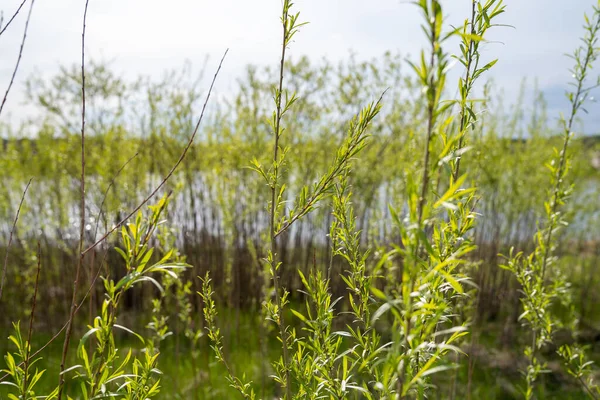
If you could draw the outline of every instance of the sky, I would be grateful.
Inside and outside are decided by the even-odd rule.
[[[280,51],[280,0],[90,0],[87,19],[86,58],[111,60],[114,70],[126,76],[135,77],[141,74],[159,77],[165,70],[180,68],[187,60],[200,70],[208,55],[208,71],[213,71],[226,48],[230,49],[217,85],[217,93],[226,93],[232,90],[248,64],[276,65]],[[558,116],[559,112],[568,112],[564,92],[570,79],[569,69],[573,63],[564,54],[575,48],[582,33],[583,12],[590,12],[595,0],[504,0],[508,10],[497,22],[513,26],[494,28],[484,49],[485,57],[500,59],[489,75],[503,91],[507,102],[515,101],[524,77],[533,85],[535,79],[547,98],[550,116]],[[289,53],[296,56],[307,55],[316,60],[325,57],[334,62],[346,58],[352,50],[360,60],[378,57],[388,50],[411,57],[417,55],[424,44],[424,37],[419,28],[420,14],[415,6],[404,0],[295,0],[295,9],[300,12],[300,20],[309,22],[297,35]],[[23,104],[24,79],[33,74],[49,76],[57,72],[60,65],[70,65],[81,61],[81,28],[85,0],[37,0],[34,6],[21,66],[6,107],[0,118],[5,122],[17,123],[28,115],[27,105]],[[27,14],[25,7],[0,40],[0,92],[5,92],[16,60]],[[459,25],[469,14],[470,0],[442,0],[448,24]],[[588,106],[589,115],[585,117],[585,134],[600,132],[600,104],[593,103]],[[0,0],[0,8],[6,17],[12,15],[22,0]]]

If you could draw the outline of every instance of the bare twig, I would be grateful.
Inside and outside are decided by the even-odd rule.
[[[32,0],[30,6],[21,43],[19,53],[15,67],[13,71],[9,85],[6,91],[1,104],[0,105],[0,114],[1,114],[8,97],[8,95],[13,84],[19,67],[22,56],[26,38],[30,19],[33,7],[35,0]]]
[[[82,255],[84,255],[96,247],[101,243],[108,238],[108,236],[121,226],[147,203],[166,183],[170,178],[186,156],[193,143],[200,126],[217,77],[221,69],[224,60],[227,54],[229,49],[227,49],[222,57],[211,83],[207,96],[203,105],[201,113],[194,130],[187,144],[179,158],[175,164],[161,182],[138,206],[94,243],[82,252]]]
[[[32,177],[27,184],[23,192],[16,214],[10,233],[9,240],[7,246],[5,258],[3,267],[2,278],[0,284],[0,301],[2,297],[3,288],[7,271],[8,260],[9,252],[10,247],[12,243],[13,236],[23,203],[27,192],[33,179]]]
[[[84,246],[85,232],[85,115],[86,109],[85,86],[85,42],[86,22],[89,0],[86,0],[83,19],[81,51],[82,102],[81,125],[81,155],[80,204],[80,230],[78,259],[73,286],[73,290],[69,317],[66,330],[62,353],[60,368],[58,392],[57,400],[61,400],[65,380],[64,377],[65,364],[72,331],[72,324],[76,308],[77,292],[80,274],[81,269],[85,256],[82,252]]]
[[[12,22],[18,14],[23,6],[25,4],[27,0],[23,0],[19,7],[8,21],[4,27],[1,26],[2,24],[0,19],[0,28],[1,28],[0,32],[0,36],[5,32],[8,27]]]

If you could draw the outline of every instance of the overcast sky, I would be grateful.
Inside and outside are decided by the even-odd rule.
[[[86,53],[88,57],[114,60],[112,65],[119,72],[131,77],[143,74],[158,76],[166,69],[179,68],[189,59],[199,70],[208,54],[210,70],[214,70],[225,48],[231,49],[217,86],[220,93],[227,93],[248,64],[276,64],[279,56],[280,27],[279,20],[281,0],[89,0]],[[570,60],[563,54],[572,51],[582,33],[583,12],[590,12],[595,0],[505,0],[507,11],[498,22],[515,28],[496,28],[490,39],[503,42],[486,46],[487,56],[500,58],[491,75],[504,91],[508,101],[515,100],[522,78],[538,79],[539,87],[546,93],[551,113],[567,112],[563,94],[569,80]],[[301,20],[310,22],[296,37],[290,53],[297,55],[307,55],[316,60],[325,56],[334,61],[344,58],[352,51],[361,59],[376,57],[389,50],[415,56],[425,42],[419,27],[420,15],[415,6],[403,0],[296,0],[295,9],[301,12]],[[36,70],[49,77],[59,66],[80,62],[81,23],[85,0],[37,0],[34,7],[21,68],[7,106],[1,117],[3,121],[18,122],[24,115],[22,104],[23,80]],[[17,56],[27,10],[25,7],[15,22],[0,39],[0,90],[5,93]],[[442,2],[448,22],[458,26],[469,13],[470,0],[447,0]],[[586,133],[600,131],[600,104],[591,104],[586,122]],[[0,0],[0,6],[6,18],[14,12],[22,0]]]

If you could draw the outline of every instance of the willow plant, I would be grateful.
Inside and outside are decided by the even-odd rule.
[[[213,271],[197,281],[207,336],[217,360],[224,366],[230,386],[245,398],[269,397],[265,380],[260,390],[227,359],[227,324],[218,324],[217,299],[223,299],[239,313],[262,300],[263,326],[276,330],[279,355],[271,362],[268,356],[271,331],[263,328],[260,336],[263,379],[270,375],[276,387],[274,396],[284,399],[400,399],[433,397],[438,372],[457,369],[471,322],[469,304],[476,289],[470,277],[475,239],[473,233],[478,212],[485,212],[487,226],[503,218],[511,243],[520,244],[520,214],[536,205],[515,191],[504,197],[480,197],[474,177],[482,177],[492,195],[506,187],[534,186],[540,175],[521,168],[546,150],[544,114],[532,116],[532,139],[522,146],[500,136],[517,133],[523,116],[517,108],[509,118],[497,111],[484,131],[481,115],[486,111],[487,89],[482,102],[477,98],[479,81],[497,60],[484,61],[483,47],[489,32],[505,9],[502,0],[471,0],[471,15],[457,28],[446,28],[441,0],[415,0],[423,16],[428,47],[411,67],[415,77],[404,77],[399,60],[388,55],[375,62],[358,62],[353,58],[336,68],[327,63],[314,67],[304,58],[292,62],[287,54],[302,24],[291,0],[283,0],[281,58],[277,69],[250,69],[235,101],[218,110],[199,143],[187,147],[202,157],[186,158],[185,171],[175,178],[186,188],[178,198],[188,209],[179,215],[183,227],[175,236],[161,228],[166,199],[122,229],[120,254],[127,270],[123,279],[105,276],[101,313],[93,318],[76,352],[80,362],[59,376],[67,381],[64,394],[85,399],[111,397],[134,399],[188,395],[200,386],[196,365],[202,332],[194,327],[191,285],[178,274],[188,265],[174,244],[182,239],[187,251],[197,250],[197,271]],[[123,177],[106,203],[105,226],[122,220],[119,210],[135,205],[157,176],[166,176],[177,159],[183,133],[191,129],[191,109],[200,96],[196,86],[187,89],[174,74],[157,86],[144,82],[128,85],[101,65],[91,65],[87,73],[88,100],[97,98],[98,111],[109,119],[89,117],[87,176],[90,182],[99,183],[123,168],[124,147],[140,148],[137,167]],[[569,283],[557,265],[557,247],[571,190],[567,184],[574,122],[593,88],[585,84],[597,55],[597,35],[600,28],[600,4],[587,19],[583,46],[575,52],[574,89],[569,96],[572,112],[562,123],[563,143],[550,163],[551,185],[532,254],[512,253],[506,265],[524,288],[522,322],[533,330],[532,343],[525,351],[528,363],[525,397],[534,397],[549,345],[555,345],[565,368],[592,398],[599,397],[591,358],[579,344],[560,345],[554,336],[559,327],[577,331],[577,319],[558,318],[557,307],[576,316]],[[71,247],[69,209],[81,197],[69,182],[79,170],[79,142],[69,121],[79,117],[79,72],[65,69],[50,85],[28,86],[29,96],[51,116],[35,141],[10,140],[0,158],[9,195],[0,201],[0,212],[7,213],[20,182],[31,174],[41,177],[40,196],[28,205],[19,235],[27,268],[11,268],[6,275],[30,282],[33,254],[23,239],[40,227],[58,244],[52,259],[60,265],[60,250]],[[57,391],[40,397],[43,382],[38,355],[15,323],[10,340],[17,350],[7,355],[2,381],[12,399],[57,398]],[[159,350],[173,329],[190,341],[194,384],[184,391],[160,389]],[[145,282],[155,285],[160,294],[153,300],[147,336],[121,326],[124,293]],[[389,84],[395,100],[381,118],[379,101],[369,105],[347,123],[369,92],[382,90]],[[147,110],[138,126],[121,107],[129,100],[147,95]],[[118,349],[117,329],[141,339],[143,353]],[[51,267],[46,287],[67,289],[61,268]],[[471,164],[472,132],[479,130],[482,150],[475,165]],[[62,291],[45,289],[42,298],[53,299],[46,314],[57,314],[63,303],[52,296]],[[447,80],[455,58],[461,71],[456,97],[450,97],[456,86]],[[460,391],[469,393],[474,354],[470,354],[468,388],[451,387],[452,399]],[[185,371],[179,357],[179,334],[175,339],[176,373]],[[108,195],[90,186],[88,199],[102,198]],[[7,285],[7,297],[30,296]],[[4,319],[26,311],[22,301]],[[447,51],[453,37],[458,41],[457,55]],[[301,282],[301,292],[297,297],[288,282]],[[502,283],[492,282],[490,292],[503,289]],[[250,168],[238,171],[254,155]],[[303,246],[308,229],[310,246]],[[388,213],[380,206],[392,202]],[[73,303],[73,315],[82,306]],[[299,259],[305,267],[292,265]]]
[[[204,301],[203,313],[206,324],[207,335],[210,341],[212,349],[215,355],[217,360],[225,366],[227,373],[226,377],[231,387],[235,389],[246,399],[251,400],[257,398],[250,382],[246,382],[244,377],[240,378],[236,377],[232,369],[225,356],[223,349],[223,337],[220,330],[217,325],[216,318],[218,314],[215,302],[213,298],[214,294],[208,272],[202,279],[202,288],[198,293]]]
[[[299,13],[294,14],[290,13],[293,3],[289,0],[284,0],[281,19],[282,25],[282,44],[280,64],[279,84],[274,90],[275,109],[270,124],[274,137],[272,166],[267,173],[255,162],[256,169],[266,180],[271,192],[271,199],[269,207],[269,235],[270,247],[268,251],[266,260],[268,268],[273,280],[275,299],[275,305],[269,301],[265,303],[269,318],[278,325],[282,344],[282,357],[276,365],[276,379],[286,391],[287,399],[291,398],[292,388],[289,369],[290,362],[289,349],[290,345],[288,332],[284,317],[283,309],[287,303],[288,292],[280,287],[279,278],[279,269],[282,264],[276,260],[276,220],[279,219],[282,205],[285,200],[285,185],[280,183],[280,176],[285,160],[285,155],[288,149],[281,145],[280,140],[284,130],[282,126],[282,118],[290,109],[297,99],[295,92],[290,97],[289,92],[284,91],[284,72],[286,51],[298,29],[303,24],[298,21]]]
[[[313,371],[314,377],[300,377],[303,382],[313,382],[314,388],[304,396],[320,396],[319,391],[327,391],[332,398],[344,397],[351,388],[369,398],[379,391],[380,395],[406,397],[416,385],[421,394],[426,386],[424,378],[447,367],[436,365],[449,350],[459,350],[452,344],[465,334],[463,326],[449,326],[452,314],[452,293],[461,295],[464,291],[460,282],[467,280],[454,270],[465,261],[461,258],[474,248],[466,236],[473,226],[474,214],[471,206],[474,189],[462,188],[467,176],[458,176],[458,160],[466,130],[472,126],[475,119],[469,96],[475,79],[494,65],[494,61],[480,68],[478,46],[471,45],[484,39],[480,35],[462,33],[463,42],[471,49],[463,53],[467,79],[460,81],[462,89],[459,103],[462,123],[458,134],[450,137],[452,117],[443,118],[452,102],[442,102],[449,58],[442,50],[442,43],[458,31],[442,34],[443,18],[440,2],[418,2],[425,16],[431,47],[429,63],[423,52],[421,65],[413,67],[426,90],[427,113],[426,122],[427,126],[421,185],[408,173],[409,214],[404,223],[392,208],[392,213],[402,234],[402,246],[397,246],[387,257],[398,254],[402,257],[401,290],[393,290],[389,296],[372,285],[373,276],[367,273],[365,265],[368,254],[360,250],[360,233],[356,229],[346,181],[340,181],[334,201],[335,220],[331,228],[335,255],[341,255],[350,265],[349,275],[343,278],[349,289],[349,303],[355,319],[346,332],[330,333],[333,313],[327,287],[317,284],[322,277],[318,270],[307,279],[301,274],[307,296],[306,315],[294,312],[302,321],[309,335],[310,351],[300,344],[296,354],[301,366],[300,371]],[[491,19],[505,11],[502,2],[491,1],[478,7],[471,21],[474,30],[482,34],[491,26]],[[370,325],[390,309],[394,315],[393,342],[379,347],[380,337]],[[435,203],[431,206],[427,203],[432,177],[444,165],[451,166],[447,192],[437,196]],[[335,362],[332,354],[340,345],[340,336],[353,337],[355,344],[353,351],[341,354]],[[371,316],[369,291],[385,302]],[[356,382],[352,374],[368,371],[371,384]],[[434,136],[444,144],[439,154],[431,155]],[[389,361],[382,365],[377,359],[378,353],[386,353]],[[314,367],[315,354],[320,363],[318,368]]]
[[[472,96],[475,84],[480,77],[497,63],[497,58],[481,66],[481,46],[489,29],[496,25],[494,20],[506,11],[502,0],[487,0],[483,1],[473,0],[470,20],[466,19],[462,27],[455,32],[460,36],[460,54],[452,56],[465,68],[464,74],[459,80],[458,88],[459,92],[459,98],[456,102],[460,109],[458,134],[454,138],[459,141],[455,146],[455,155],[450,163],[453,167],[452,177],[455,181],[459,176],[461,155],[464,151],[467,132],[473,129],[477,119],[477,111],[473,105],[477,103]]]
[[[295,332],[290,330],[284,319],[284,310],[288,303],[289,291],[281,286],[279,276],[282,266],[277,256],[277,238],[292,227],[292,225],[315,209],[319,203],[331,194],[339,177],[347,173],[351,160],[366,146],[367,128],[380,110],[380,101],[367,106],[350,123],[348,132],[326,172],[311,185],[302,186],[294,201],[293,206],[286,210],[287,194],[286,185],[281,183],[281,177],[286,165],[286,155],[291,147],[283,145],[283,136],[285,129],[281,121],[298,99],[295,93],[290,94],[284,87],[286,51],[299,28],[306,23],[299,23],[299,13],[291,13],[293,3],[289,0],[284,0],[281,18],[283,35],[278,86],[273,89],[275,108],[269,123],[273,136],[273,156],[268,168],[263,167],[256,157],[252,162],[252,167],[264,180],[270,190],[271,198],[268,208],[269,212],[269,228],[267,256],[265,262],[273,282],[274,303],[271,298],[266,298],[263,304],[268,318],[278,326],[282,351],[280,359],[274,363],[274,378],[285,393],[284,399],[297,398],[296,385],[300,388],[306,383],[299,377],[296,382],[292,382],[292,375],[293,363],[291,354],[293,344],[298,343]],[[224,358],[218,350],[220,346],[218,331],[205,313],[210,337],[218,358],[224,362]],[[247,393],[246,386],[237,377],[230,376],[230,383],[246,397],[252,395]],[[210,304],[210,291],[203,292],[204,304]],[[302,352],[302,346],[296,350]]]
[[[486,41],[486,35],[490,29],[497,25],[495,20],[505,12],[505,6],[502,0],[488,0],[484,1],[472,0],[471,15],[456,32],[460,37],[459,54],[453,56],[464,68],[463,76],[459,78],[458,91],[460,96],[455,102],[459,109],[458,133],[450,138],[444,137],[445,146],[451,148],[450,154],[442,159],[449,159],[447,166],[450,171],[446,173],[450,186],[461,178],[461,160],[464,154],[471,148],[467,146],[469,137],[468,133],[475,131],[478,121],[478,114],[488,112],[485,108],[487,93],[487,88],[483,88],[483,99],[477,100],[474,96],[475,84],[481,77],[497,63],[498,59],[494,59],[482,65],[481,47]],[[460,242],[473,244],[471,231],[474,227],[473,222],[476,215],[473,211],[476,206],[477,198],[475,193],[460,201],[457,208],[448,207],[447,212],[448,216],[447,221],[442,230],[447,244],[451,248]],[[475,355],[470,353],[468,361],[469,375],[474,367]],[[476,338],[475,332],[471,331],[471,351]],[[455,303],[458,313],[462,312],[462,304]],[[466,392],[470,397],[471,391],[469,378]],[[478,301],[479,293],[477,297],[466,301],[474,302]],[[473,317],[466,317],[468,323],[473,322]],[[454,396],[455,385],[453,384],[451,396]],[[482,105],[479,109],[475,105]]]
[[[11,389],[7,396],[11,400],[32,400],[36,398],[36,386],[41,378],[44,374],[46,370],[40,370],[34,365],[40,361],[40,357],[31,359],[30,356],[31,347],[30,340],[26,340],[22,335],[19,322],[13,324],[14,333],[8,338],[17,349],[12,353],[7,353],[4,357],[7,368],[0,371],[7,374],[10,380],[0,382],[0,384],[5,385]]]
[[[466,135],[476,122],[472,93],[475,81],[497,61],[492,61],[481,67],[479,47],[487,30],[493,25],[492,20],[505,11],[501,1],[472,2],[472,17],[461,28],[444,32],[443,13],[441,1],[417,1],[426,22],[422,27],[427,36],[430,48],[429,53],[422,51],[420,63],[412,65],[425,93],[425,137],[420,176],[411,171],[405,171],[405,216],[390,206],[390,211],[402,241],[383,258],[399,258],[399,284],[391,286],[387,294],[375,288],[371,290],[383,303],[373,315],[375,320],[390,310],[392,314],[392,342],[387,351],[386,370],[382,373],[379,387],[387,396],[410,397],[422,397],[430,386],[428,379],[431,374],[454,367],[443,357],[450,352],[458,352],[457,341],[468,333],[463,322],[456,325],[454,319],[456,298],[466,296],[463,285],[472,283],[459,267],[466,262],[465,256],[475,248],[468,234],[473,229],[476,215],[474,209],[475,189],[467,186],[467,175],[460,175],[460,159],[467,150],[464,146]],[[465,76],[459,79],[459,99],[455,101],[443,101],[450,59],[444,49],[446,41],[454,35],[461,35],[460,55],[455,56],[466,69]],[[455,125],[451,107],[456,104],[459,108],[459,122]]]
[[[591,69],[599,54],[598,41],[600,29],[600,2],[594,7],[592,17],[585,15],[584,34],[581,44],[570,57],[576,62],[571,72],[573,80],[570,84],[574,89],[566,93],[571,106],[570,115],[566,118],[561,115],[562,133],[562,147],[555,150],[554,158],[547,164],[551,179],[551,186],[544,204],[545,218],[538,223],[539,227],[534,237],[535,249],[526,256],[522,251],[514,254],[512,249],[507,262],[502,267],[512,272],[521,286],[523,295],[521,299],[523,310],[519,320],[532,331],[531,344],[525,347],[524,352],[528,362],[525,374],[526,385],[523,392],[526,399],[534,398],[536,385],[540,374],[548,372],[547,365],[540,351],[548,344],[556,344],[554,335],[557,327],[564,325],[554,310],[558,303],[564,303],[572,316],[574,311],[569,299],[569,283],[560,271],[555,267],[557,259],[556,252],[558,235],[561,228],[568,224],[564,211],[564,206],[574,187],[566,183],[570,165],[569,144],[574,134],[573,130],[576,117],[580,111],[585,111],[584,105],[589,98],[589,92],[600,84],[600,78],[591,87],[588,82]],[[593,362],[588,360],[582,346],[566,344],[558,347],[557,353],[563,360],[567,372],[579,382],[590,398],[600,398],[600,389],[593,381],[591,371]],[[575,317],[566,326],[572,329],[576,328]]]
[[[161,373],[156,367],[158,354],[152,340],[147,346],[144,337],[117,323],[119,306],[125,292],[144,282],[149,282],[162,292],[163,288],[153,275],[158,274],[166,274],[177,280],[177,273],[189,266],[178,259],[176,250],[171,248],[155,263],[151,262],[155,249],[151,241],[156,234],[158,227],[162,223],[161,216],[168,203],[168,197],[164,196],[156,205],[149,206],[150,212],[146,218],[142,213],[138,213],[134,221],[121,229],[122,248],[115,248],[125,262],[126,274],[117,281],[109,277],[103,278],[106,297],[101,306],[101,314],[94,319],[93,324],[81,339],[77,351],[81,364],[75,365],[65,370],[64,375],[75,371],[75,379],[80,381],[80,396],[85,399],[109,396],[122,396],[128,399],[144,399],[156,396],[159,391],[159,380],[156,376]],[[114,333],[116,328],[137,337],[146,348],[144,360],[132,359],[131,348],[124,357],[120,354],[116,345]],[[90,338],[95,338],[95,348],[90,357],[85,345]],[[133,373],[126,373],[132,361]]]

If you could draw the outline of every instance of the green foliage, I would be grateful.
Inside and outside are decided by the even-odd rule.
[[[37,398],[34,390],[36,385],[46,370],[39,370],[34,366],[41,358],[30,359],[31,344],[23,338],[20,329],[20,323],[18,322],[13,324],[14,330],[14,334],[8,338],[16,348],[15,353],[7,353],[4,358],[6,363],[6,369],[1,371],[10,377],[9,381],[0,382],[3,385],[9,386],[11,393],[7,394],[10,400],[20,400],[33,399]]]
[[[530,399],[534,397],[534,386],[540,374],[546,371],[546,363],[540,359],[539,352],[545,345],[554,343],[554,333],[563,323],[553,311],[553,303],[560,302],[570,311],[574,311],[570,294],[569,282],[561,275],[561,271],[552,268],[556,262],[555,252],[558,230],[567,223],[563,208],[572,191],[572,187],[565,184],[570,165],[568,150],[570,140],[573,135],[573,121],[587,99],[589,90],[586,86],[586,78],[598,56],[597,40],[600,29],[600,3],[599,3],[591,20],[585,15],[585,33],[582,46],[576,49],[572,57],[575,61],[575,66],[572,72],[574,80],[572,84],[575,90],[567,93],[572,109],[568,120],[561,118],[563,129],[563,144],[561,150],[555,149],[552,161],[547,164],[551,177],[551,188],[544,203],[545,219],[534,236],[535,248],[527,257],[521,252],[509,255],[508,263],[503,267],[514,273],[522,288],[523,294],[522,302],[524,311],[519,318],[533,333],[531,345],[526,347],[524,352],[529,361],[526,376],[525,398]],[[562,358],[568,373],[576,378],[583,386],[591,398],[598,398],[599,388],[593,383],[590,366],[593,362],[587,361],[583,348],[567,344],[559,347],[557,351]],[[570,329],[576,329],[576,317],[571,315]]]
[[[234,376],[232,371],[224,356],[223,349],[223,339],[220,330],[217,326],[215,321],[217,314],[216,306],[213,297],[214,293],[211,286],[211,281],[207,274],[202,280],[202,291],[197,293],[202,297],[204,304],[203,311],[209,338],[211,342],[211,347],[218,361],[222,363],[226,368],[228,374],[227,378],[230,385],[240,393],[245,399],[254,399],[255,395],[250,383],[246,383]]]
[[[162,292],[163,288],[155,278],[155,274],[165,274],[177,280],[177,274],[188,266],[178,259],[178,252],[173,248],[167,250],[165,255],[156,263],[150,262],[154,251],[151,241],[161,223],[161,215],[168,203],[168,197],[164,196],[156,205],[149,206],[149,214],[146,218],[140,211],[132,223],[127,224],[121,231],[122,248],[115,248],[125,262],[126,275],[116,281],[109,277],[104,277],[105,299],[102,304],[101,313],[94,320],[88,331],[81,337],[77,350],[77,355],[81,363],[67,368],[62,374],[76,373],[74,379],[79,381],[79,396],[85,399],[105,397],[122,397],[128,399],[145,399],[156,396],[159,392],[159,376],[161,372],[156,368],[158,355],[152,339],[147,347],[144,338],[130,329],[117,323],[119,306],[125,293],[138,284],[149,282]],[[119,353],[114,336],[115,329],[121,330],[138,338],[145,347],[143,360],[132,355],[132,348],[124,355]],[[93,339],[95,343],[94,350],[89,354],[86,344]],[[167,333],[161,328],[163,336]],[[132,373],[126,372],[131,367]]]
[[[354,54],[337,64],[289,57],[289,50],[303,24],[291,1],[283,0],[281,12],[281,57],[277,67],[249,67],[234,94],[214,107],[182,164],[165,185],[170,194],[133,219],[86,256],[81,279],[89,288],[76,309],[78,319],[89,318],[73,359],[64,373],[68,398],[226,398],[335,399],[492,398],[599,397],[594,349],[597,297],[598,179],[592,160],[600,150],[589,138],[573,138],[578,115],[591,100],[590,71],[596,58],[600,8],[586,21],[582,46],[575,51],[570,113],[557,130],[549,126],[543,94],[535,88],[528,122],[523,98],[507,109],[487,74],[499,60],[487,59],[488,37],[505,15],[503,0],[472,0],[470,17],[455,27],[446,22],[442,0],[415,0],[428,46],[412,62],[395,53],[360,62]],[[79,185],[81,77],[78,65],[47,79],[36,75],[26,85],[27,101],[42,111],[42,118],[17,129],[1,124],[0,131],[6,137],[0,158],[5,196],[0,199],[0,214],[6,222],[14,216],[24,181],[34,176],[36,195],[24,203],[8,263],[8,283],[0,317],[0,327],[29,313],[28,298],[38,295],[46,316],[36,329],[59,329],[68,294],[79,227],[72,214],[81,197]],[[157,82],[145,76],[132,82],[116,74],[104,63],[87,65],[86,214],[84,241],[92,243],[118,223],[176,164],[195,124],[194,111],[201,99],[200,76],[194,76],[189,65]],[[6,353],[0,395],[13,399],[56,398],[54,348],[22,338],[17,322]],[[40,235],[45,258],[39,291],[31,276],[39,260],[29,242]],[[448,80],[453,58],[461,72],[456,85]],[[526,382],[521,394],[515,370],[522,365]],[[511,252],[500,270],[498,253]],[[528,329],[517,331],[516,320]],[[164,223],[169,202],[169,225]],[[47,353],[40,359],[35,347]]]

